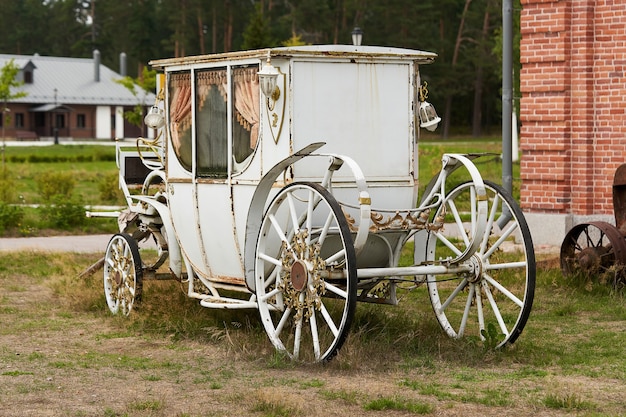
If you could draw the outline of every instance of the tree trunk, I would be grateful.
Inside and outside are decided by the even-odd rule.
[[[206,53],[205,50],[204,24],[203,23],[201,10],[198,8],[196,13],[197,13],[198,34],[199,38],[200,48],[200,52],[203,56]]]
[[[484,59],[479,59],[477,64],[476,75],[474,81],[474,94],[473,109],[472,132],[472,137],[478,137],[482,135],[482,102],[484,73]],[[481,36],[481,40],[478,45],[479,49],[479,53],[481,57],[485,54],[483,47],[488,35],[489,25],[489,13],[487,10],[484,15],[483,26]]]
[[[463,33],[465,21],[471,0],[465,0],[465,3],[459,26],[455,43],[451,65],[452,70],[456,66],[458,59],[460,48],[463,38]],[[453,100],[453,94],[451,93],[446,97],[445,106],[445,118],[443,121],[443,138],[446,139],[449,137],[450,124],[450,120]]]
[[[224,52],[230,52],[232,48],[233,19],[231,4],[231,0],[227,0],[225,3],[226,23],[225,27],[224,40]]]
[[[217,13],[216,9],[215,2],[213,3],[212,16],[212,53],[216,53],[217,51]]]

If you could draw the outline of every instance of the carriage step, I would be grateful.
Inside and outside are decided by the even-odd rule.
[[[207,308],[218,309],[257,309],[257,303],[256,301],[222,297],[208,296],[200,301],[200,305]]]

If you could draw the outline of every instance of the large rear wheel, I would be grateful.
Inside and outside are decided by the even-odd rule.
[[[461,184],[451,191],[435,215],[442,215],[446,220],[442,231],[428,234],[427,258],[435,262],[443,262],[447,259],[454,259],[467,248],[467,244],[477,238],[481,243],[472,256],[461,263],[469,271],[459,274],[437,275],[428,276],[428,287],[430,299],[437,319],[448,335],[454,338],[469,336],[478,337],[495,348],[514,342],[522,331],[529,317],[534,297],[536,265],[531,235],[521,210],[510,194],[497,184],[485,181],[488,200],[488,214],[486,228],[482,236],[472,236],[473,210],[467,206],[476,200],[470,197],[475,194],[473,182]],[[466,227],[458,227],[458,221],[448,214],[453,212],[461,213]]]

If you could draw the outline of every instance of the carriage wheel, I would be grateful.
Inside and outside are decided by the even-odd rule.
[[[470,271],[457,274],[428,276],[428,286],[431,302],[438,321],[449,336],[456,338],[467,336],[478,337],[490,346],[499,347],[515,341],[525,326],[531,310],[534,295],[536,266],[533,246],[528,226],[520,209],[509,193],[494,183],[485,181],[488,199],[488,211],[487,226],[483,236],[477,236],[482,242],[476,252],[461,265],[469,266]],[[455,221],[448,213],[443,231],[430,234],[428,238],[428,260],[452,259],[465,250],[468,242],[473,240],[470,232],[455,227]],[[451,191],[444,204],[439,207],[436,215],[453,211],[470,213],[470,196],[474,191],[472,182],[459,185]],[[473,219],[467,217],[466,222],[472,223]]]
[[[339,350],[346,338],[356,306],[356,257],[347,222],[337,201],[325,188],[313,183],[294,183],[281,190],[271,203],[263,219],[255,255],[255,286],[258,306],[262,322],[271,341],[278,350],[286,352],[292,359],[307,362],[317,362],[331,359]]]
[[[129,234],[116,234],[110,240],[107,247],[104,260],[104,291],[108,307],[113,314],[121,313],[126,316],[129,315],[134,305],[141,300],[143,275],[137,242]]]
[[[561,246],[560,259],[561,269],[564,276],[572,276],[578,273],[582,273],[586,276],[598,275],[603,273],[616,264],[626,265],[626,241],[620,231],[614,226],[607,222],[598,221],[576,225],[568,232]]]

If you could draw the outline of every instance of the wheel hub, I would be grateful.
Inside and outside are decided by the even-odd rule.
[[[122,281],[122,275],[119,270],[118,272],[117,269],[113,274],[113,279],[117,286],[118,287],[121,285]]]
[[[472,283],[478,283],[482,279],[483,267],[483,263],[480,257],[475,254],[467,261],[471,269],[470,270],[467,277],[468,281]]]
[[[606,251],[606,249],[602,247],[589,247],[582,250],[577,256],[578,264],[580,267],[582,269],[589,272],[598,270],[600,268],[602,261],[602,256]]]
[[[293,263],[291,267],[291,271],[290,276],[291,283],[294,289],[299,292],[304,289],[308,281],[308,274],[306,266],[302,261],[298,260]]]

